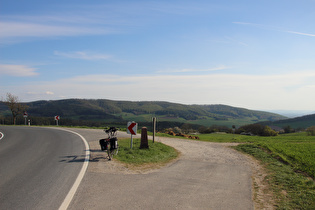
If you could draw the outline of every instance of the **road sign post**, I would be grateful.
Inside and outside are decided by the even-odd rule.
[[[131,121],[127,123],[127,133],[130,134],[131,134],[131,140],[130,149],[132,149],[133,141],[133,135],[136,135],[137,133],[137,126],[138,124],[133,121],[131,123]]]
[[[28,115],[26,111],[25,111],[23,115],[25,120],[25,126],[26,124]]]
[[[57,127],[58,126],[58,122],[60,119],[60,115],[59,117],[58,115],[54,117],[56,122]]]

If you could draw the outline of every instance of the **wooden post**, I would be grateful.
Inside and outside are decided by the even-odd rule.
[[[156,117],[153,117],[153,144],[155,140],[156,126]]]

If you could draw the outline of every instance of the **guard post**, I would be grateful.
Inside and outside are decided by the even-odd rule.
[[[141,134],[141,140],[140,149],[148,149],[149,147],[148,142],[147,129],[146,127],[142,127]]]

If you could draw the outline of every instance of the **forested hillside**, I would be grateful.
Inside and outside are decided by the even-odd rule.
[[[284,128],[289,127],[290,127],[294,129],[304,129],[313,126],[315,126],[315,114],[310,114],[312,115],[307,115],[300,117],[292,118],[288,119],[269,122],[263,122],[262,124],[268,125],[272,125]]]
[[[140,101],[136,102],[130,101],[118,101],[102,99],[95,100],[89,99],[66,99],[64,100],[42,101],[38,101],[27,103],[28,108],[27,111],[30,117],[52,117],[58,114],[62,119],[85,120],[89,120],[107,122],[125,122],[131,120],[142,122],[150,122],[153,116],[158,117],[158,121],[165,121],[186,123],[197,124],[206,126],[216,124],[226,125],[237,124],[237,125],[257,122],[262,121],[273,121],[287,118],[277,114],[267,112],[250,110],[242,108],[238,108],[225,105],[186,105],[175,103],[155,101]],[[0,113],[4,113],[7,115],[9,112],[5,106],[0,106]]]

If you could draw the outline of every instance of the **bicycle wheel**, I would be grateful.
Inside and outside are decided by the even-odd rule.
[[[112,156],[111,151],[110,143],[111,142],[107,141],[107,152],[109,160],[111,160]]]
[[[112,150],[111,151],[112,156],[115,155],[119,154],[118,153],[118,145],[117,148]]]

